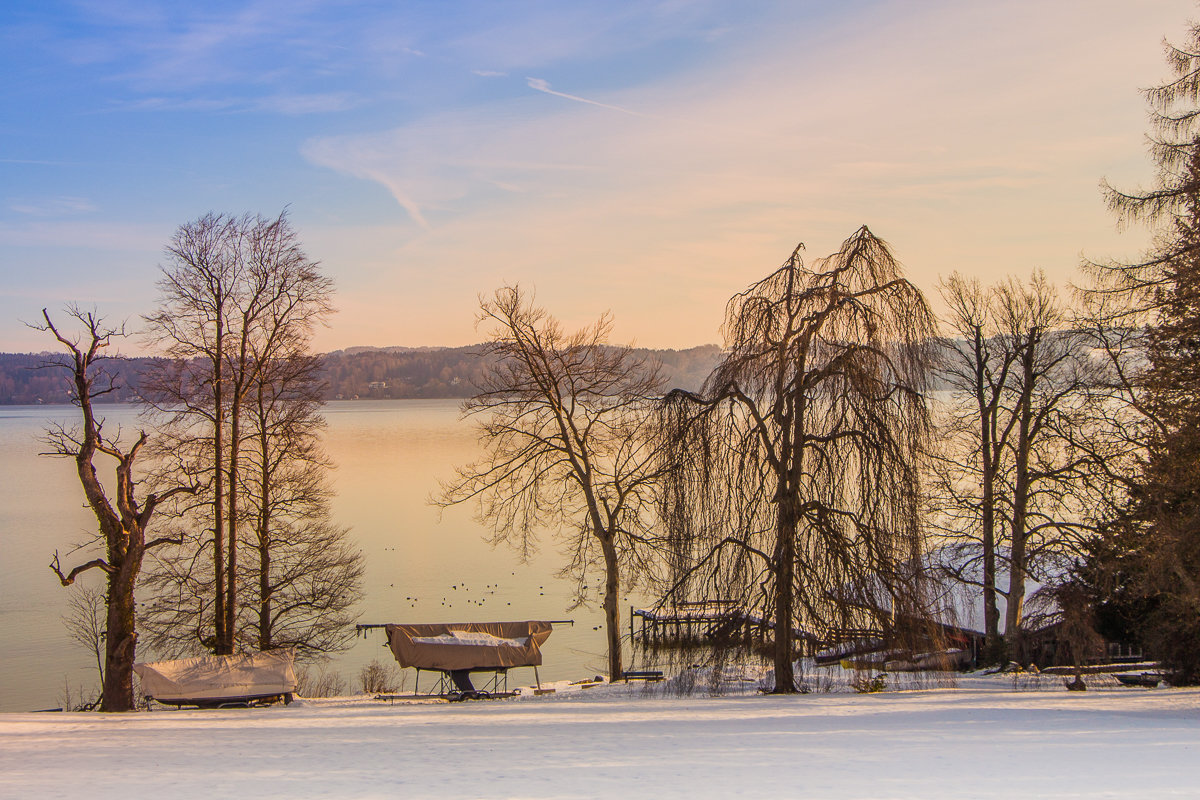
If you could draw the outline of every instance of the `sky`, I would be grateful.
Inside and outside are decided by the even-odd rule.
[[[534,290],[539,303],[572,327],[612,311],[617,341],[677,349],[719,340],[727,298],[775,269],[801,241],[809,258],[827,255],[864,223],[886,241],[936,308],[938,279],[956,270],[988,281],[1042,269],[1061,287],[1077,281],[1080,259],[1131,258],[1149,241],[1144,230],[1121,231],[1102,200],[1101,178],[1130,189],[1151,181],[1142,90],[1167,78],[1162,40],[1182,41],[1197,5],[1191,0],[913,0],[906,2],[763,0],[364,2],[311,0],[181,3],[146,0],[7,0],[0,16],[0,351],[38,351],[53,343],[22,323],[73,302],[135,327],[154,308],[163,247],[178,226],[210,212],[289,214],[307,251],[335,281],[337,313],[317,336],[315,347],[464,345],[484,338],[474,323],[480,295],[514,282]]]

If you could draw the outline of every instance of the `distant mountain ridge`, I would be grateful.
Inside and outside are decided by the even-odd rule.
[[[481,344],[464,347],[352,347],[323,355],[324,375],[327,384],[326,399],[364,399],[465,398],[473,395],[486,366]],[[67,371],[42,367],[63,355],[43,352],[38,354],[0,354],[0,405],[60,404],[69,402]],[[704,345],[682,350],[637,348],[638,354],[661,362],[669,388],[698,389],[717,362],[721,349],[715,345]],[[137,401],[139,380],[154,359],[147,357],[113,358],[107,364],[118,388],[104,399],[113,402]]]
[[[330,352],[325,356],[355,355],[368,352],[405,353],[418,352],[433,352],[450,349],[448,346],[428,346],[412,347],[395,345],[393,346],[355,346]]]

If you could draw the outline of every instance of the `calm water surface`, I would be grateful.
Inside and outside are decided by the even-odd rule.
[[[598,607],[568,610],[575,584],[555,576],[565,560],[547,535],[538,554],[526,565],[506,546],[492,547],[469,507],[439,511],[426,501],[455,468],[481,455],[470,423],[460,420],[457,401],[339,401],[326,406],[325,447],[338,466],[334,474],[334,520],[347,526],[366,559],[365,592],[361,607],[363,622],[436,622],[574,618],[574,627],[558,626],[544,648],[543,680],[589,677],[604,671],[604,636]],[[69,595],[47,567],[55,548],[64,554],[63,564],[78,562],[64,555],[93,532],[96,520],[84,506],[72,460],[39,457],[41,432],[48,422],[71,423],[73,408],[65,406],[0,407],[0,654],[0,712],[59,706],[64,682],[91,687],[96,672],[87,652],[69,638],[62,623]],[[381,630],[359,640],[330,664],[356,690],[358,670],[375,657],[393,664]],[[134,408],[119,406],[105,409],[108,426],[135,429],[139,423]],[[517,669],[510,678],[516,685],[533,681],[533,675]],[[112,471],[109,464],[97,458],[102,474]]]

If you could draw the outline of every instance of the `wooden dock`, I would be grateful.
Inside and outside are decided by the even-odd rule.
[[[757,638],[761,639],[767,627],[763,619],[731,601],[698,601],[680,603],[673,606],[648,609],[630,609],[630,638],[639,639],[643,645],[671,644],[687,642],[740,641],[750,644]]]

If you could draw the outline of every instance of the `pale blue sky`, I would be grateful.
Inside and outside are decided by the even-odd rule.
[[[325,2],[310,0],[190,4],[112,0],[9,2],[0,15],[0,351],[43,349],[49,342],[18,322],[74,300],[131,321],[153,308],[160,250],[177,225],[210,211],[276,213],[287,205],[308,249],[337,281],[339,312],[317,346],[463,344],[480,338],[472,326],[477,295],[514,280],[536,287],[540,301],[570,324],[585,324],[607,308],[616,315],[618,336],[650,346],[682,347],[716,340],[725,299],[779,264],[800,240],[812,256],[826,254],[863,222],[892,243],[914,280],[932,294],[938,276],[955,269],[988,277],[1043,268],[1059,283],[1070,281],[1081,256],[1128,255],[1146,240],[1142,232],[1118,236],[1097,190],[1102,175],[1126,186],[1149,179],[1140,89],[1164,78],[1161,38],[1180,39],[1196,6],[1189,0],[1058,0],[866,2]]]

